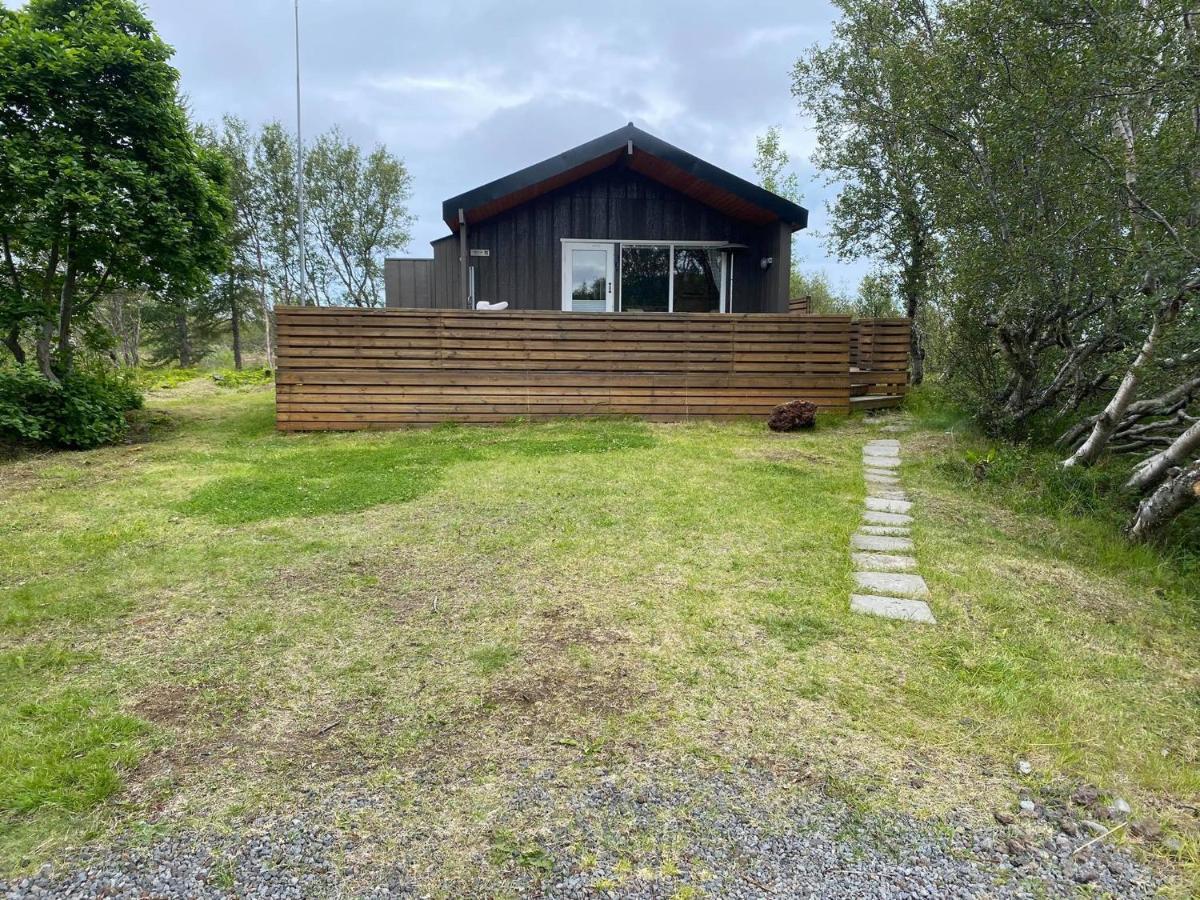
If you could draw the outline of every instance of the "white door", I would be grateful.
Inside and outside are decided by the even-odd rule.
[[[612,244],[583,242],[563,242],[563,284],[562,307],[564,311],[598,312],[611,312],[614,308],[614,253]]]

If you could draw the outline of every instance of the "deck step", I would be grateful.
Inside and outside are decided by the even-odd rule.
[[[903,400],[902,396],[880,395],[850,396],[850,404],[852,409],[876,409],[900,406]]]

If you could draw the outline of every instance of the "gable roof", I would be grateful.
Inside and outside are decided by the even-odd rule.
[[[794,231],[807,227],[808,212],[805,208],[717,167],[630,124],[504,177],[449,199],[443,203],[443,218],[452,231],[458,231],[460,208],[468,224],[481,221],[621,161],[623,156],[629,168],[733,217],[758,224],[784,222]]]

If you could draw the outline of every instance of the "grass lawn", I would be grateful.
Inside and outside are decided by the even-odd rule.
[[[531,767],[551,763],[562,779],[585,784],[600,763],[608,770],[661,762],[718,769],[749,764],[785,769],[863,807],[987,816],[1023,786],[1050,793],[1085,779],[1129,800],[1137,816],[1159,820],[1173,842],[1144,849],[1172,861],[1182,893],[1197,882],[1196,806],[1200,803],[1200,627],[1194,558],[1126,547],[1109,521],[1034,504],[1026,493],[971,480],[964,456],[979,445],[926,425],[905,434],[904,484],[916,502],[915,538],[939,627],[918,627],[851,615],[849,541],[861,515],[860,445],[878,432],[859,419],[826,419],[814,434],[772,436],[759,423],[658,425],[589,421],[366,434],[282,435],[274,431],[270,388],[227,390],[199,380],[154,393],[148,405],[173,419],[149,441],[89,452],[23,456],[0,465],[0,866],[24,871],[89,838],[187,824],[218,828],[260,810],[283,809],[348,783],[388,792],[398,817],[426,817],[431,877],[449,891],[526,852],[536,828],[510,801]],[[1018,757],[1034,764],[1031,777],[1013,774]],[[355,828],[387,830],[389,822],[364,819]]]

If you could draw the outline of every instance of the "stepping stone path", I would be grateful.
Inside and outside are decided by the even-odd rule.
[[[910,533],[912,505],[902,488],[898,472],[900,465],[900,443],[894,439],[871,440],[863,448],[863,461],[868,494],[865,503],[863,524],[851,540],[857,592],[851,594],[851,609],[858,612],[902,620],[932,624],[936,621],[927,603],[929,591],[924,579],[918,574]]]

